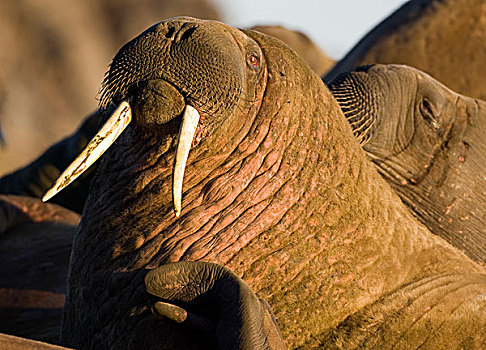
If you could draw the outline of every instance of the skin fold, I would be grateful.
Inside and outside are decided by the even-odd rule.
[[[53,204],[43,203],[34,198],[0,195],[0,253],[2,263],[0,267],[0,333],[0,348],[17,349],[62,349],[52,344],[59,344],[62,307],[65,301],[65,284],[73,235],[79,222],[79,215]],[[182,262],[163,266],[151,271],[145,278],[145,283],[150,294],[154,296],[148,305],[140,310],[145,313],[151,307],[156,318],[174,318],[173,313],[155,308],[160,300],[176,309],[188,313],[188,319],[183,321],[209,334],[208,338],[215,339],[220,349],[286,349],[270,307],[263,299],[258,299],[248,285],[228,269],[216,264],[197,262]],[[244,330],[256,328],[257,339],[250,337],[242,338],[234,336],[241,333],[240,327]],[[34,342],[28,339],[34,339],[49,343]],[[173,285],[182,286],[176,290],[172,289]],[[175,305],[182,305],[185,310]]]
[[[486,89],[484,83],[486,79],[486,67],[484,63],[486,56],[486,24],[484,20],[486,13],[486,7],[483,0],[412,0],[407,2],[362,38],[323,78],[326,83],[331,82],[340,74],[349,71],[358,66],[378,63],[387,64],[405,64],[425,72],[458,93],[475,98],[486,100]]]
[[[258,296],[269,302],[288,348],[342,347],[411,348],[480,348],[486,346],[484,335],[486,275],[484,269],[418,223],[367,159],[350,130],[337,102],[321,81],[295,53],[279,41],[254,31],[241,31],[216,22],[179,18],[157,24],[123,47],[115,57],[103,86],[102,107],[128,99],[133,107],[133,122],[100,160],[73,245],[66,302],[63,315],[62,340],[65,345],[81,349],[100,348],[167,348],[198,349],[210,346],[205,333],[187,324],[156,318],[150,313],[133,314],[129,312],[151,300],[143,282],[148,271],[173,261],[203,261],[222,264],[244,280]],[[180,98],[165,111],[156,107],[167,103],[163,94],[169,84],[179,91],[185,102],[198,110],[201,117],[185,169],[181,217],[175,218],[171,198],[171,169],[180,119]]]
[[[486,264],[486,178],[483,173],[486,162],[486,150],[484,125],[486,125],[486,102],[457,94],[426,74],[410,67],[397,65],[374,65],[360,68],[331,82],[330,87],[366,153],[377,167],[380,173],[418,218],[423,223],[434,233],[442,237],[476,261]]]

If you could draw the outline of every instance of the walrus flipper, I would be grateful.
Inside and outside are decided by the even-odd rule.
[[[148,293],[163,299],[169,303],[157,301],[152,308],[152,312],[158,317],[167,317],[178,323],[186,322],[203,330],[214,334],[219,348],[224,349],[286,349],[268,303],[262,303],[248,285],[230,270],[218,264],[202,262],[180,262],[162,266],[149,272],[144,279]],[[182,306],[171,304],[176,303]]]

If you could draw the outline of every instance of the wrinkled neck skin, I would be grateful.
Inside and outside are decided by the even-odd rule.
[[[103,159],[93,183],[73,250],[67,300],[63,322],[63,342],[79,348],[165,348],[194,349],[208,347],[206,336],[190,327],[157,320],[149,313],[131,316],[129,310],[149,301],[142,282],[146,271],[170,261],[185,260],[200,260],[220,263],[232,269],[271,305],[288,346],[293,348],[334,327],[346,317],[407,281],[453,268],[464,273],[480,269],[429,233],[415,221],[386,184],[372,169],[352,135],[335,101],[319,79],[293,54],[276,41],[256,33],[248,33],[261,47],[267,63],[267,72],[255,91],[256,101],[247,111],[236,108],[220,128],[191,149],[185,175],[181,217],[176,218],[172,211],[170,178],[176,121],[173,134],[141,142],[136,129],[130,129]]]

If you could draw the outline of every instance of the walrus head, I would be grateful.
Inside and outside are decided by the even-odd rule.
[[[330,84],[330,89],[340,104],[356,136],[361,142],[365,151],[383,176],[397,192],[402,199],[433,232],[441,236],[473,258],[484,262],[486,258],[485,220],[486,216],[486,180],[483,169],[486,164],[486,149],[484,125],[486,125],[486,103],[457,93],[422,71],[403,65],[377,65],[359,67],[339,77]]]
[[[154,135],[173,132],[174,119],[182,118],[175,154],[173,172],[173,197],[176,216],[180,215],[182,183],[184,170],[189,151],[192,143],[198,143],[206,135],[223,123],[222,111],[231,113],[235,107],[248,108],[256,97],[251,95],[246,87],[254,85],[256,81],[262,77],[264,64],[262,52],[256,42],[239,31],[214,30],[222,25],[214,21],[200,27],[200,21],[187,22],[187,17],[155,25],[125,45],[116,55],[104,80],[101,96],[101,110],[107,110],[111,103],[117,106],[102,129],[85,150],[61,176],[44,197],[46,201],[67,185],[88,168],[116,139],[132,120],[132,113],[135,126],[141,133]],[[154,46],[158,48],[156,52],[152,50]],[[214,31],[219,35],[211,35]]]

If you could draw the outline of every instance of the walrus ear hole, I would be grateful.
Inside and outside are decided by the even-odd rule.
[[[260,61],[259,57],[255,54],[249,54],[247,57],[247,62],[250,67],[255,70],[258,70]]]
[[[434,109],[431,104],[428,100],[424,98],[420,103],[419,107],[422,115],[425,121],[430,124],[435,128],[438,128],[438,123],[435,117]]]

